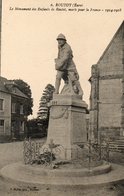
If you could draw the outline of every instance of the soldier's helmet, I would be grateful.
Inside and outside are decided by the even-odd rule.
[[[57,40],[61,39],[66,41],[66,39],[65,35],[61,34],[59,34],[57,38]]]

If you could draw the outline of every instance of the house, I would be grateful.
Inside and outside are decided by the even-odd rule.
[[[26,130],[26,125],[27,117],[25,114],[25,104],[28,98],[28,97],[19,90],[17,85],[12,81],[7,79],[0,76],[0,138],[15,138],[19,139],[19,138],[23,137]]]
[[[90,130],[93,138],[97,139],[99,141],[103,138],[107,138],[111,140],[117,140],[124,137],[124,21],[119,28],[103,54],[98,61],[97,64],[93,65],[92,68],[91,78],[89,80],[91,84],[90,105]]]

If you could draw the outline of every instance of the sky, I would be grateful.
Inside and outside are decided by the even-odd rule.
[[[84,94],[83,98],[89,105],[90,85],[88,80],[91,75],[91,65],[96,64],[114,35],[123,21],[124,17],[124,0],[106,0],[102,1],[96,0],[70,0],[47,0],[43,1],[39,0],[4,0],[2,10],[2,32],[1,55],[1,75],[9,79],[21,79],[28,83],[31,88],[34,106],[33,109],[33,114],[29,118],[36,118],[39,106],[39,102],[45,87],[49,82],[54,86],[56,74],[54,60],[57,56],[58,50],[56,38],[57,38],[58,34],[63,33],[66,37],[68,43],[71,47],[73,51],[75,63],[80,77],[80,81]],[[69,11],[69,7],[75,10]],[[28,8],[28,10],[23,10],[24,8]],[[62,11],[62,9],[66,9],[66,11]],[[48,9],[45,12],[44,9]],[[61,86],[63,86],[63,81]]]

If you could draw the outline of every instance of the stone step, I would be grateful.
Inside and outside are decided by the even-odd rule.
[[[113,145],[120,146],[124,146],[124,144],[122,143],[116,143],[112,142],[114,143],[109,143],[109,145]]]
[[[57,188],[61,189],[72,190],[72,188],[87,188],[104,184],[106,184],[111,183],[109,184],[115,183],[124,179],[124,174],[123,176],[124,171],[124,167],[120,165],[112,164],[113,165],[107,164],[105,164],[104,167],[102,165],[102,169],[100,166],[100,171],[104,169],[105,166],[105,168],[111,166],[112,168],[111,172],[103,173],[101,175],[101,172],[99,173],[100,175],[92,175],[93,172],[99,170],[95,168],[91,168],[91,169],[87,171],[84,169],[65,169],[67,168],[53,170],[49,168],[41,168],[41,166],[33,166],[25,165],[22,163],[13,163],[15,164],[8,165],[2,168],[0,172],[0,174],[5,181],[10,182],[16,183],[23,187],[25,186],[29,187],[30,186],[34,186],[43,189],[45,186],[45,190],[48,186],[51,189],[57,189]],[[86,173],[90,175],[84,175],[82,174],[87,174]]]
[[[124,140],[119,140],[121,139],[114,141],[117,143],[123,143],[124,145]]]
[[[109,143],[109,148],[110,150],[114,150],[120,152],[124,152],[124,140],[123,142],[119,140],[114,141]]]

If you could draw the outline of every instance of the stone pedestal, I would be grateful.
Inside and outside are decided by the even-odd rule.
[[[83,144],[87,140],[86,123],[86,116],[87,104],[83,101],[82,101],[80,96],[78,95],[64,95],[60,94],[58,95],[54,95],[52,100],[50,104],[50,118],[49,123],[47,140],[47,144],[49,144],[52,139],[54,144],[59,144],[60,146],[59,157],[62,159],[70,160],[77,157],[77,150],[79,153],[80,148],[79,146]]]

